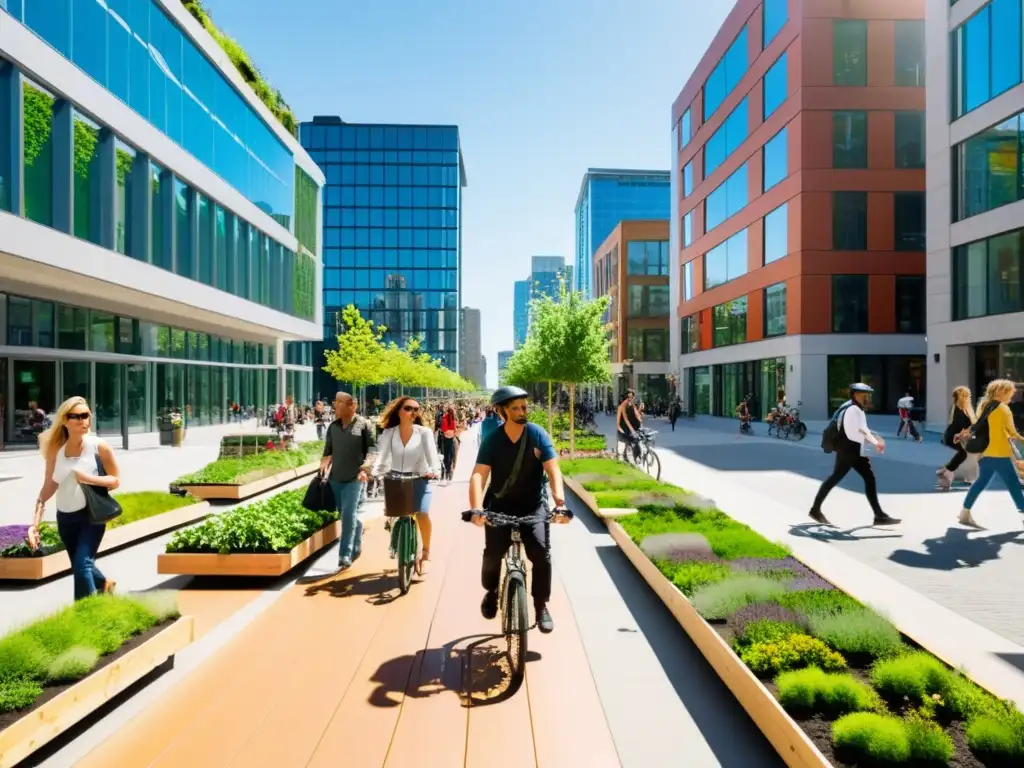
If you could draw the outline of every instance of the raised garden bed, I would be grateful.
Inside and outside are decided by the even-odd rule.
[[[199,521],[211,514],[209,503],[196,503],[196,499],[160,492],[146,491],[115,494],[124,511],[120,517],[109,523],[99,550],[100,554],[122,548],[167,531]],[[57,532],[56,525],[44,522],[40,529],[40,548],[32,551],[25,542],[28,526],[0,526],[0,580],[44,580],[71,570],[70,561]]]
[[[198,471],[178,478],[172,485],[203,500],[239,500],[248,498],[298,478],[311,475],[318,470],[324,445],[321,440],[299,445],[291,450],[273,450],[241,457],[218,458]]]
[[[266,500],[249,504],[211,518],[197,526],[178,531],[167,544],[166,553],[158,556],[157,571],[162,574],[221,576],[276,576],[284,574],[339,538],[341,526],[336,512],[312,512],[301,506],[305,489],[281,493]]]
[[[619,462],[563,462],[569,488],[600,517],[603,506],[630,507],[638,511],[605,521],[613,538],[681,625],[789,766],[947,765],[959,767],[1024,765],[1024,716],[1009,702],[1001,701],[903,636],[895,625],[835,587],[777,545],[710,506],[689,506],[680,489],[659,482]]]
[[[175,594],[167,592],[149,592],[126,597],[95,596],[35,622],[0,639],[0,768],[10,768],[113,699],[193,641],[193,618],[178,616]]]
[[[253,433],[245,433],[222,436],[220,444],[220,458],[234,458],[247,456],[264,452],[268,441],[276,445],[279,440],[278,436],[275,432]]]

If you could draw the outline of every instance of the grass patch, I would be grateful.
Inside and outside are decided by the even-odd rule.
[[[808,635],[796,634],[778,642],[758,643],[740,650],[740,658],[754,673],[764,677],[774,676],[781,672],[811,666],[827,671],[838,671],[846,668],[846,662],[842,655],[831,650],[821,641]]]
[[[775,680],[780,703],[788,711],[809,714],[823,714],[830,717],[838,717],[852,712],[871,711],[879,707],[881,703],[876,693],[867,685],[847,673],[828,673],[816,667],[808,668],[781,673]]]
[[[977,754],[994,761],[1002,761],[1006,762],[1024,759],[1024,724],[1004,721],[988,716],[981,716],[967,726],[966,735],[969,748]]]
[[[769,542],[751,529],[716,510],[694,512],[677,507],[673,509],[643,509],[637,514],[622,518],[619,522],[630,537],[639,545],[648,536],[667,533],[699,533],[705,537],[716,555],[726,560],[743,557],[771,558],[782,559],[790,554],[785,547]]]
[[[691,597],[696,591],[705,586],[718,583],[730,577],[730,568],[723,563],[697,560],[687,560],[676,562],[659,560],[654,562],[659,569],[684,595]]]
[[[812,614],[809,617],[812,634],[825,642],[833,648],[845,654],[863,654],[873,659],[889,657],[898,654],[904,647],[902,638],[898,629],[885,618],[869,608]]]
[[[779,582],[761,577],[744,575],[730,575],[729,577],[716,583],[707,585],[695,591],[692,600],[697,611],[707,620],[723,620],[739,609],[749,604],[774,600],[784,594],[784,587]]]
[[[762,618],[746,623],[741,634],[737,635],[737,640],[740,645],[748,645],[783,642],[795,635],[805,634],[805,629],[797,623],[771,620],[766,618]]]
[[[842,717],[833,724],[833,739],[837,747],[861,758],[882,763],[903,763],[914,761],[926,764],[946,764],[954,753],[954,745],[949,736],[935,723],[925,719],[913,717],[903,720],[897,717],[869,712],[857,712]]]
[[[817,589],[801,591],[790,591],[776,602],[794,612],[806,615],[829,613],[835,613],[860,610],[864,607],[853,598],[838,590],[830,589]]]
[[[620,477],[649,478],[649,475],[626,463],[606,458],[581,458],[575,459],[560,460],[559,465],[562,472],[565,476],[591,475],[610,479]],[[584,481],[585,488],[589,481]]]
[[[890,659],[877,662],[871,670],[871,680],[873,685],[883,697],[891,701],[898,701],[905,698],[914,701],[922,701],[935,694],[941,694],[948,688],[952,672],[940,661],[929,653],[922,651],[915,651]]]
[[[107,524],[107,528],[116,528],[194,504],[197,500],[191,497],[183,497],[159,491],[142,491],[113,495],[121,506],[123,511],[122,515]]]
[[[323,441],[314,441],[301,444],[291,450],[273,450],[241,457],[219,458],[195,472],[184,475],[175,480],[173,484],[178,486],[194,484],[234,484],[254,473],[261,472],[268,475],[302,466],[318,460],[322,457],[324,446]]]

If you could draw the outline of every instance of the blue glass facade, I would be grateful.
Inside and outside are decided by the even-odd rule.
[[[547,295],[557,299],[560,291],[560,282],[565,276],[565,258],[558,256],[533,256],[532,261],[531,276],[532,298],[537,298],[542,295]]]
[[[513,345],[516,350],[526,341],[529,325],[529,304],[531,296],[530,280],[523,280],[514,282],[514,304]]]
[[[670,219],[671,200],[670,185],[670,172],[590,169],[585,176],[576,207],[576,248],[574,276],[577,289],[590,296],[594,251],[622,220]]]
[[[158,129],[289,229],[294,203],[294,161],[290,151],[244,99],[155,0],[6,0],[7,11]]]
[[[1022,81],[1022,0],[992,0],[950,34],[951,68],[951,95],[952,117],[956,119],[984,104]]]
[[[372,125],[343,123],[339,118],[326,117],[300,125],[300,141],[326,174],[323,228],[323,266],[324,342],[315,356],[319,361],[324,345],[336,346],[338,312],[351,303],[366,317],[387,327],[384,341],[401,345],[418,336],[425,350],[452,371],[458,371],[458,319],[461,302],[461,190],[465,183],[457,126]],[[336,383],[323,373],[321,391],[332,392]]]

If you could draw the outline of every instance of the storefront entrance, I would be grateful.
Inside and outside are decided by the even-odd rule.
[[[48,415],[52,414],[58,404],[56,389],[56,365],[54,361],[36,360],[4,359],[0,369],[6,395],[2,397],[4,418],[3,427],[5,445],[33,445],[45,427]]]

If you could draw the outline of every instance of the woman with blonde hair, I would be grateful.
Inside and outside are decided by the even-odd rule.
[[[949,489],[952,485],[954,474],[967,458],[968,455],[962,443],[962,439],[976,420],[976,415],[971,403],[971,390],[964,386],[957,386],[952,393],[952,402],[947,427],[942,438],[943,444],[954,449],[956,453],[947,464],[936,471],[940,488]]]
[[[95,559],[106,528],[105,524],[92,522],[81,483],[114,490],[119,487],[119,472],[113,452],[108,444],[89,432],[92,414],[86,399],[76,396],[65,401],[58,407],[51,426],[39,436],[39,447],[45,459],[44,481],[35,505],[34,517],[28,533],[29,545],[35,550],[39,544],[39,529],[46,502],[55,495],[57,511],[57,530],[71,561],[75,600],[80,600],[97,592],[112,593],[116,582],[105,577],[96,566]]]
[[[978,433],[982,424],[986,425],[988,439],[979,462],[979,475],[966,496],[959,518],[961,524],[981,528],[972,517],[971,510],[979,495],[988,485],[994,475],[998,475],[1008,489],[1019,512],[1024,513],[1024,492],[1021,488],[1015,464],[1015,453],[1010,441],[1024,439],[1017,431],[1008,405],[1016,390],[1016,384],[1006,379],[997,379],[988,384],[985,395],[978,407],[977,423],[975,435],[983,438],[984,432]]]

